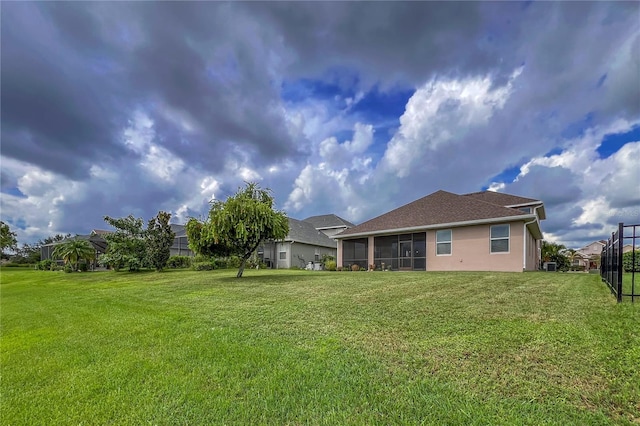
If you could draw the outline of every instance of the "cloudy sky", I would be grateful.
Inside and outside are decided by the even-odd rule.
[[[547,239],[575,247],[610,234],[618,222],[640,222],[640,4],[636,2],[308,3],[2,2],[1,17],[1,216],[18,234],[18,242],[31,242],[56,233],[83,233],[108,227],[102,217],[134,215],[148,220],[160,210],[171,211],[175,224],[207,214],[210,199],[225,199],[247,180],[272,189],[279,207],[296,219],[329,212],[358,223],[440,189],[460,193],[491,189],[544,200],[548,218],[542,225]]]

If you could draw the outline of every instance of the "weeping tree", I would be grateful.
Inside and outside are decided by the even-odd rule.
[[[242,260],[236,277],[241,278],[247,261],[260,244],[268,240],[283,240],[289,232],[287,217],[285,213],[274,209],[274,200],[269,189],[261,189],[257,183],[247,183],[244,188],[239,188],[238,192],[224,201],[212,200],[208,219],[202,222],[192,217],[188,222],[186,228],[190,249],[199,254],[210,256],[221,256],[236,255]]]
[[[62,259],[65,264],[70,264],[73,270],[77,271],[79,262],[82,260],[89,261],[95,259],[95,249],[88,241],[79,239],[69,239],[56,245],[52,253],[52,257],[55,259]]]

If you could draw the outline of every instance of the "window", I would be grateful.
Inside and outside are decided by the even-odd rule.
[[[523,208],[519,208],[519,210],[525,213],[529,213],[528,214],[532,213],[531,207],[521,207]]]
[[[452,230],[437,230],[436,233],[436,255],[451,255],[452,251]]]
[[[286,260],[287,258],[287,252],[285,251],[280,251],[279,254],[279,259],[282,260]]]
[[[510,228],[509,224],[503,224],[501,225],[495,225],[491,226],[490,233],[490,245],[491,253],[509,253],[509,246]]]

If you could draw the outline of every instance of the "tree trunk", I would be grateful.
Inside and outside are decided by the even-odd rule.
[[[241,278],[243,274],[245,267],[247,258],[243,258],[237,274],[237,278]]]
[[[237,274],[237,278],[241,278],[243,274],[245,267],[247,261],[253,253],[258,247],[260,243],[260,241],[259,241],[243,256],[242,261]]]

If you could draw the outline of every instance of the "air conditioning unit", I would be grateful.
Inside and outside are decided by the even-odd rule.
[[[557,270],[557,266],[556,262],[545,262],[544,265],[544,269],[548,272],[556,272]]]

